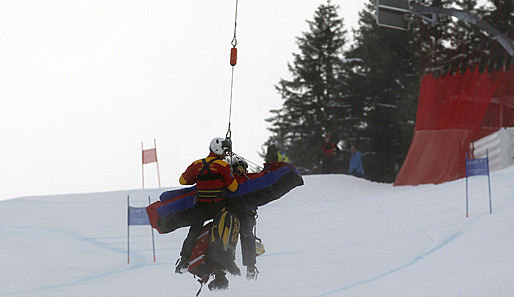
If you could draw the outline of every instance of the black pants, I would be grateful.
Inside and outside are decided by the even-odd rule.
[[[330,156],[323,156],[322,159],[322,173],[326,174],[331,173],[332,173],[332,165],[334,157]]]
[[[240,221],[240,234],[242,254],[243,266],[254,266],[256,263],[256,242],[255,236],[253,233],[253,229],[255,222],[255,215],[253,211],[239,211],[236,213]]]
[[[185,258],[189,259],[197,238],[200,234],[204,226],[204,222],[215,217],[219,211],[225,207],[225,201],[220,201],[218,202],[210,202],[206,203],[198,202],[194,207],[198,209],[195,212],[192,225],[191,225],[187,236],[183,243],[182,249],[180,255]]]

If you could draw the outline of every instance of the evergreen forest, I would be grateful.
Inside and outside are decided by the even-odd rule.
[[[292,54],[292,58],[287,65],[291,77],[280,79],[275,86],[283,100],[281,108],[271,111],[272,117],[268,119],[271,134],[266,144],[273,140],[284,146],[291,161],[303,174],[316,174],[321,172],[322,148],[325,135],[329,134],[338,147],[333,166],[333,173],[347,173],[351,155],[350,148],[354,145],[361,153],[366,179],[382,182],[393,182],[408,152],[415,126],[420,79],[425,75],[452,75],[475,65],[480,65],[482,71],[511,66],[512,60],[495,40],[478,27],[452,17],[440,15],[436,24],[412,15],[410,31],[399,30],[377,25],[375,0],[368,0],[363,10],[359,12],[359,27],[350,31],[345,26],[344,19],[339,16],[341,8],[329,0],[316,9],[311,20],[307,20],[309,30],[296,37],[298,50]],[[468,10],[490,24],[510,38],[514,38],[514,2],[510,0],[460,0],[454,1],[440,0],[416,1],[420,5]]]

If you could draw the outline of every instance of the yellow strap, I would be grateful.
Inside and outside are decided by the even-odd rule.
[[[218,224],[218,228],[219,238],[222,238],[223,236],[223,228],[221,227],[220,229],[220,226],[225,226],[224,225],[226,216],[228,212],[224,211]]]
[[[229,232],[229,228],[225,227],[225,230],[223,238],[224,250],[227,250],[228,242]]]

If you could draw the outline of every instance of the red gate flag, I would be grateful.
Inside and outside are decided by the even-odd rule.
[[[145,164],[156,162],[157,162],[157,159],[156,148],[152,148],[152,149],[143,150],[142,155],[142,163]]]
[[[154,148],[144,150],[143,146],[143,142],[141,142],[142,158],[142,185],[144,189],[144,165],[149,163],[153,163],[155,162],[157,166],[157,170],[159,185],[159,189],[161,186],[160,181],[159,164],[157,159],[156,146],[156,142],[154,138]]]

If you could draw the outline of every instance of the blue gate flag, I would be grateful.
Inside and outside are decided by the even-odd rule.
[[[487,158],[480,158],[476,159],[466,159],[466,176],[468,177],[480,175],[489,175],[488,160]]]
[[[130,263],[130,225],[151,225],[147,211],[145,207],[130,207],[130,197],[131,196],[127,195],[127,205],[128,209],[127,222],[127,251],[128,263]],[[150,227],[152,234],[152,240],[153,254],[154,262],[156,261],[155,252],[155,247],[153,229],[154,228]],[[148,203],[150,206],[151,202],[150,196],[148,196]]]
[[[489,200],[490,212],[492,215],[492,206],[491,189],[490,180],[488,156],[488,149],[486,149],[486,158],[468,159],[466,154],[465,158],[466,172],[466,217],[469,217],[468,206],[468,177],[479,175],[487,175],[488,179],[489,196]]]
[[[128,225],[150,225],[150,223],[148,215],[146,209],[146,207],[130,207],[129,205],[128,212]]]

